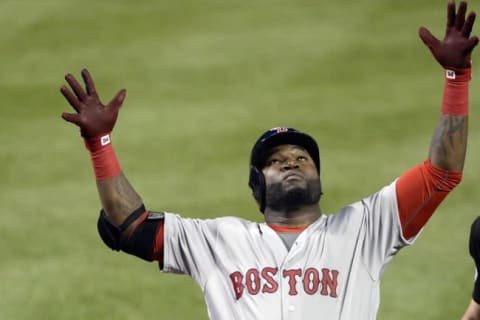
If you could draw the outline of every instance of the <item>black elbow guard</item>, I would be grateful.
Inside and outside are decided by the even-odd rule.
[[[125,230],[137,219],[143,214],[146,210],[143,204],[131,214],[127,218],[119,227],[115,225],[109,221],[105,212],[103,209],[100,211],[100,215],[97,224],[97,229],[101,238],[105,244],[113,250],[117,251],[121,250],[122,235]]]
[[[122,233],[146,211],[143,205],[133,212],[120,226],[116,226],[109,221],[103,209],[101,212],[97,224],[97,228],[100,236],[104,243],[113,250],[118,251],[122,250],[127,253],[131,254],[148,261],[153,261],[152,257],[153,253],[153,247],[155,242],[158,225],[163,222],[163,214],[149,211],[147,219],[137,226],[132,234],[131,233],[127,239]]]

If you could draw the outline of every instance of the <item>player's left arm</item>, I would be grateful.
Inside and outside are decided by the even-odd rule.
[[[475,36],[470,36],[476,15],[473,11],[466,15],[467,5],[465,1],[461,1],[456,12],[454,0],[449,0],[447,8],[447,24],[444,39],[440,40],[431,34],[429,30],[423,27],[419,31],[419,36],[445,71],[445,82],[441,114],[430,144],[429,156],[426,162],[411,170],[400,177],[397,183],[397,195],[400,219],[404,236],[408,239],[416,235],[432,215],[434,211],[447,195],[461,181],[467,146],[469,95],[469,82],[471,78],[471,53],[480,40]]]
[[[472,51],[479,41],[478,37],[470,35],[476,17],[475,12],[470,12],[466,18],[467,3],[463,0],[455,13],[455,2],[450,0],[447,9],[447,26],[444,40],[438,40],[424,27],[420,28],[419,33],[420,37],[430,50],[437,61],[445,70],[445,84],[441,116],[432,138],[429,155],[429,159],[434,166],[448,171],[459,172],[463,170],[467,143],[468,107],[468,93],[471,70],[471,55]]]

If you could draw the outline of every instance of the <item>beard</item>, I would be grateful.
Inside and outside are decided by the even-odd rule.
[[[318,179],[308,179],[306,186],[296,186],[286,189],[281,182],[274,183],[267,186],[266,195],[265,193],[266,206],[276,211],[291,211],[304,206],[312,205],[318,203],[322,194],[320,180]]]

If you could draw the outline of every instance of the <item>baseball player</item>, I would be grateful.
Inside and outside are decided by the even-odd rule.
[[[90,154],[102,207],[97,225],[99,234],[109,248],[134,255],[147,261],[157,261],[163,272],[187,274],[202,288],[210,319],[266,320],[291,319],[375,319],[379,305],[379,283],[386,266],[401,248],[413,243],[437,207],[461,180],[467,142],[468,94],[471,71],[471,54],[479,39],[470,35],[475,18],[474,12],[466,14],[467,4],[463,1],[458,6],[451,0],[447,8],[447,27],[444,39],[440,41],[424,28],[420,28],[419,36],[445,71],[445,82],[440,118],[432,139],[428,158],[370,196],[344,207],[335,214],[323,215],[319,204],[322,193],[320,179],[321,165],[318,145],[311,136],[291,128],[279,127],[268,130],[256,141],[251,152],[249,185],[265,221],[258,223],[235,217],[226,217],[205,220],[183,218],[177,214],[149,210],[123,173],[112,144],[111,133],[126,95],[126,90],[119,91],[107,105],[101,103],[91,76],[85,68],[81,73],[85,84],[85,90],[72,74],[67,74],[65,78],[70,87],[62,86],[60,91],[76,112],[62,114],[63,119],[78,126]]]
[[[480,280],[478,277],[480,269],[480,216],[474,220],[471,226],[470,236],[469,243],[469,248],[470,254],[473,259],[475,263],[475,277],[474,286],[472,294],[472,298],[469,305],[462,318],[462,320],[480,320]]]

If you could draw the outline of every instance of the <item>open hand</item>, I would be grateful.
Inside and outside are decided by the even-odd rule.
[[[106,106],[102,104],[96,90],[92,77],[86,69],[82,69],[81,74],[86,87],[86,92],[72,74],[67,74],[65,77],[73,92],[65,86],[60,87],[61,92],[71,106],[75,109],[76,113],[62,113],[62,118],[67,121],[75,124],[80,128],[81,134],[84,138],[90,138],[97,137],[104,134],[110,133],[115,125],[119,110],[126,96],[126,89],[120,90]]]
[[[470,36],[476,15],[474,12],[470,12],[465,20],[466,15],[467,5],[466,1],[461,1],[458,8],[458,12],[455,12],[455,0],[449,0],[447,8],[447,21],[446,32],[443,40],[439,40],[431,34],[429,30],[424,27],[419,28],[419,35],[421,39],[428,47],[439,64],[446,68],[455,68],[459,69],[471,67],[471,52],[480,40],[477,36],[471,37]]]

